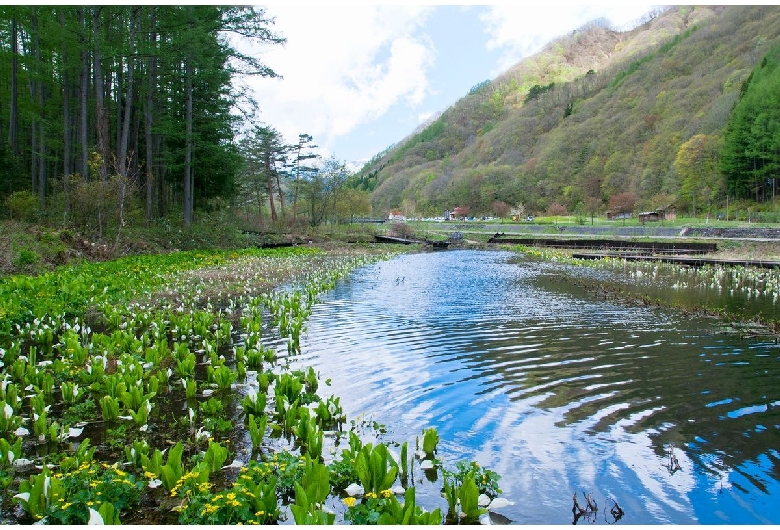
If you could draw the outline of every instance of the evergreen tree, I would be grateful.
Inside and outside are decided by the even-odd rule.
[[[726,177],[728,194],[737,198],[753,199],[757,201],[768,199],[775,188],[780,168],[780,67],[780,46],[774,46],[744,84],[740,97],[730,117],[725,135],[720,167]]]

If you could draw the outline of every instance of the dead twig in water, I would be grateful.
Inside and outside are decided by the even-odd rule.
[[[609,524],[613,524],[622,518],[624,512],[617,502],[613,499],[606,499],[612,502],[612,506],[609,510],[609,514],[613,517],[611,523],[607,518],[606,512],[607,511],[605,506],[605,521]]]
[[[682,469],[674,453],[674,447],[675,447],[673,443],[671,443],[667,451],[668,461],[667,468],[671,475],[678,471]]]
[[[597,505],[592,497],[592,493],[588,494],[583,493],[586,502],[587,508],[584,508],[579,505],[576,491],[573,495],[573,506],[572,510],[574,517],[573,524],[576,524],[581,517],[585,517],[590,522],[594,522],[597,514]]]

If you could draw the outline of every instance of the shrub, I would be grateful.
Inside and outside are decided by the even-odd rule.
[[[40,255],[32,250],[26,249],[22,249],[13,264],[17,267],[24,268],[36,264],[40,259]]]
[[[38,216],[39,212],[37,198],[29,191],[17,191],[8,196],[5,201],[6,205],[9,209],[10,217],[13,219],[32,221]]]

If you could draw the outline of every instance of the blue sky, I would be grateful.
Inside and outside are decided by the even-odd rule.
[[[540,50],[546,43],[598,17],[606,17],[618,26],[632,23],[654,6],[637,4],[607,5],[576,3],[535,5],[523,3],[488,5],[301,5],[291,2],[264,6],[267,15],[275,18],[274,31],[288,39],[284,46],[249,49],[284,78],[247,80],[253,89],[261,110],[260,121],[279,130],[291,144],[300,133],[312,134],[321,154],[357,165],[412,133],[426,118],[444,110],[466,94],[476,83],[494,78],[524,58]]]

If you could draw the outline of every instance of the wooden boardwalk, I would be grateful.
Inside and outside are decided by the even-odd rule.
[[[552,238],[519,238],[507,237],[502,234],[497,234],[488,240],[488,243],[526,245],[524,246],[538,246],[554,248],[581,249],[591,249],[603,251],[626,250],[655,254],[659,253],[672,254],[704,254],[717,251],[717,243],[689,242],[685,241],[665,242],[657,242],[637,241],[622,239],[594,239],[582,238],[574,239]]]
[[[381,235],[374,235],[377,242],[385,243],[414,244],[414,243],[426,245],[438,249],[444,249],[448,248],[450,241],[415,240],[398,237]]]
[[[573,253],[571,257],[582,259],[601,259],[610,257],[624,259],[628,261],[658,261],[666,263],[673,263],[690,266],[697,267],[708,265],[733,266],[753,267],[771,269],[780,269],[780,261],[754,260],[733,260],[712,258],[694,257],[638,255],[623,253],[608,253]]]

